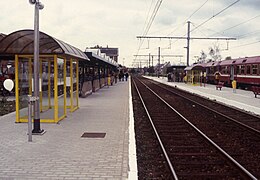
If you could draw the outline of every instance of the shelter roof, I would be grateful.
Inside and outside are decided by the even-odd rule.
[[[200,64],[194,64],[191,66],[187,67],[184,69],[185,71],[194,70],[204,70],[206,66],[206,64],[204,63]]]
[[[27,54],[33,54],[34,52],[34,30],[21,30],[14,32],[4,37],[0,42],[0,54],[3,55]],[[85,53],[81,51],[81,50],[62,41],[48,35],[42,32],[39,32],[39,54],[60,54],[84,60],[89,60]]]
[[[118,65],[115,61],[106,59],[102,57],[97,55],[96,53],[92,52],[85,52],[89,59],[92,60],[93,60],[97,62],[103,62],[103,63],[111,65],[117,67]]]

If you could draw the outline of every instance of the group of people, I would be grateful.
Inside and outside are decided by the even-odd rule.
[[[184,79],[183,79],[185,75],[186,74],[180,73],[174,72],[176,73],[169,73],[167,74],[168,82],[183,82]]]
[[[120,71],[118,77],[120,82],[121,81],[125,81],[123,80],[127,81],[129,76],[128,72],[126,72]]]

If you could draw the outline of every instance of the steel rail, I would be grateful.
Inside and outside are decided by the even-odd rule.
[[[162,101],[170,108],[176,113],[184,120],[194,129],[210,143],[217,149],[233,163],[242,171],[252,179],[255,180],[257,180],[257,178],[253,175],[245,168],[240,164],[226,152],[219,146],[213,141],[205,134],[201,131],[187,119],[180,113],[169,104],[161,97],[156,93],[149,87],[140,80],[139,81],[156,96]]]
[[[175,180],[178,180],[178,178],[171,162],[165,149],[160,137],[154,124],[149,113],[145,104],[138,88],[135,82],[135,80],[133,80],[133,82],[134,84],[140,99],[142,103],[148,117],[154,131],[159,142],[161,148],[168,164],[170,168],[172,175],[173,176]]]
[[[191,99],[184,96],[178,93],[172,91],[151,81],[149,81],[156,85],[164,89],[181,97],[192,102],[205,108],[215,113],[232,121],[242,126],[251,130],[255,133],[260,136],[260,130],[258,130],[243,123],[238,121],[235,119],[224,114],[219,112],[204,105]],[[256,116],[252,115],[251,116],[258,118]],[[246,113],[241,111],[240,111],[242,113]],[[251,114],[246,114],[249,115]]]

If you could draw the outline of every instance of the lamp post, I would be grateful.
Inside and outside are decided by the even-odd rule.
[[[39,98],[39,10],[41,10],[45,7],[44,6],[39,0],[29,0],[30,4],[35,5],[34,25],[34,61],[33,65],[34,65],[33,87],[35,100],[34,107],[34,121],[33,125],[34,125],[32,132],[34,134],[41,134],[45,131],[44,130],[40,128],[40,117]]]

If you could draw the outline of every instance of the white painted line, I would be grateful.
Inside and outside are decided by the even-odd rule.
[[[130,118],[129,116],[129,164],[128,179],[131,180],[138,180],[137,159],[136,156],[136,143],[135,138],[134,123],[133,106],[132,102],[131,87],[131,78],[129,78],[129,114]]]

